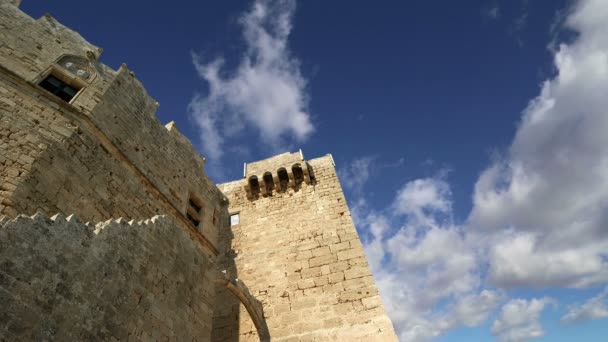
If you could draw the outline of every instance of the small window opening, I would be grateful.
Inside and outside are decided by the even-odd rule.
[[[285,168],[280,168],[277,173],[279,180],[279,184],[282,191],[284,191],[287,189],[289,182],[289,177],[287,172]]]
[[[239,224],[240,222],[240,218],[239,213],[235,213],[230,215],[230,226],[234,226]]]
[[[274,183],[272,175],[270,172],[266,172],[263,177],[265,188],[267,194],[271,194],[274,187]]]
[[[255,196],[256,195],[260,192],[260,185],[257,176],[251,176],[249,179],[249,185],[251,193]]]
[[[189,200],[189,204],[192,209],[196,212],[199,213],[202,208],[202,206],[201,206],[195,202],[191,197]]]
[[[315,181],[315,177],[313,169],[310,165],[311,164],[307,164],[308,173],[310,178],[310,180],[314,182]]]
[[[186,215],[188,219],[192,224],[194,227],[198,227],[199,223],[200,225],[200,220],[198,220],[195,218],[188,212]]]
[[[188,203],[188,207],[186,213],[186,215],[188,219],[192,224],[195,228],[198,228],[200,224],[202,215],[202,205],[200,201],[195,198],[191,196],[189,199]]]
[[[66,83],[55,76],[51,74],[44,79],[39,85],[46,90],[65,101],[68,102],[73,98],[80,89]]]
[[[217,211],[214,207],[213,214],[213,225],[215,225],[217,221]]]
[[[292,166],[292,171],[294,178],[295,183],[298,184],[302,183],[304,179],[304,176],[303,171],[299,163]]]

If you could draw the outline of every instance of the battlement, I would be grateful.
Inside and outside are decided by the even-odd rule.
[[[0,263],[2,267],[3,318],[4,328],[0,333],[0,339],[13,341],[28,340],[139,340],[150,339],[191,340],[195,337],[209,341],[212,325],[211,318],[208,313],[212,311],[216,279],[220,276],[210,259],[188,235],[178,228],[170,217],[158,216],[140,221],[110,220],[93,224],[83,224],[73,215],[58,214],[51,217],[38,213],[32,216],[20,215],[13,219],[0,216]],[[169,320],[171,324],[161,323],[163,319]],[[196,297],[196,305],[189,304]]]
[[[309,184],[314,183],[314,175],[313,170],[309,163],[304,159],[303,152],[301,151],[293,153],[287,152],[262,160],[244,164],[244,176],[247,180],[247,184],[243,187],[249,199],[256,199],[259,195],[266,196],[270,196],[274,192],[284,192],[291,188],[297,189],[302,183]]]

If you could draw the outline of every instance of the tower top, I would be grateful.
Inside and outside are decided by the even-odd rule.
[[[277,170],[281,168],[285,168],[290,169],[294,164],[303,163],[304,159],[302,151],[301,151],[290,153],[292,152],[287,152],[273,156],[269,158],[245,164],[244,178],[248,178],[254,175],[262,175],[267,172],[272,172]]]

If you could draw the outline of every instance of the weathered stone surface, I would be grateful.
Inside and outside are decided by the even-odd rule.
[[[271,337],[279,341],[333,340],[374,341],[382,340],[396,341],[396,336],[381,302],[335,171],[332,158],[327,156],[305,162],[300,153],[288,153],[247,165],[246,179],[219,185],[230,201],[229,212],[239,214],[239,224],[231,227],[231,231],[224,231],[227,240],[232,239],[232,247],[235,258],[234,272],[247,284],[253,294],[261,300],[264,306]],[[248,179],[252,176],[262,177],[266,171],[276,175],[278,169],[292,167],[289,163],[298,164],[307,169],[313,177],[307,182],[281,189],[275,186],[272,194],[261,194],[254,198],[247,195]],[[256,332],[248,316],[240,316],[238,324],[233,324],[233,329],[239,332],[241,341]],[[216,307],[215,317],[226,316],[226,312],[239,312],[237,308]],[[234,335],[217,336],[217,341],[237,340]]]
[[[0,323],[0,340],[14,341],[25,340],[35,341],[46,340],[68,341],[89,340],[194,340],[210,340],[216,273],[214,266],[195,241],[169,218],[160,216],[138,223],[127,223],[123,220],[112,220],[88,226],[81,223],[73,216],[54,215],[51,219],[37,213],[33,217],[21,216],[11,220],[0,220]]]
[[[195,228],[216,248],[218,231],[227,220],[224,196],[208,178],[203,170],[204,160],[173,124],[161,125],[154,114],[158,106],[124,64],[117,72],[97,60],[101,50],[87,42],[77,33],[62,25],[49,15],[34,20],[10,3],[0,0],[0,116],[0,202],[4,206],[0,212],[13,217],[18,214],[33,214],[38,211],[51,215],[57,212],[74,213],[86,221],[99,221],[112,217],[143,219],[160,214],[172,215],[185,226],[190,225],[185,216],[190,198],[194,196],[202,206],[201,223]],[[64,75],[72,75],[61,63],[63,56],[74,56],[85,60],[92,75],[89,80],[80,80],[82,88],[68,104],[37,85],[50,71]]]

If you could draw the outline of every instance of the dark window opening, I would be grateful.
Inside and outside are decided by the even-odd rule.
[[[79,89],[67,84],[53,75],[48,75],[39,85],[46,90],[65,101],[68,102],[75,96]]]
[[[285,168],[280,168],[277,173],[278,175],[280,188],[284,191],[287,189],[289,182],[289,177],[287,172]]]
[[[271,194],[274,187],[274,183],[272,175],[270,172],[266,172],[263,177],[265,188],[267,194]]]
[[[296,164],[292,167],[292,171],[294,178],[295,183],[298,184],[302,183],[304,179],[304,176],[303,171],[300,165],[301,164]]]
[[[256,195],[260,192],[260,185],[257,176],[251,176],[249,179],[249,185],[251,193],[255,196]]]
[[[309,165],[311,164],[307,164],[308,173],[310,178],[310,180],[314,182],[315,181],[315,177],[314,172],[311,166]]]
[[[196,212],[199,213],[202,208],[202,206],[201,206],[195,202],[191,197],[189,200],[189,204],[192,209]]]
[[[189,221],[193,224],[195,228],[199,228],[200,222],[201,222],[202,212],[202,207],[201,202],[191,195],[188,202],[188,207],[186,211],[186,215]]]
[[[188,219],[193,225],[194,227],[198,227],[198,226],[200,223],[200,221],[193,217],[190,213],[186,213],[186,215]]]

